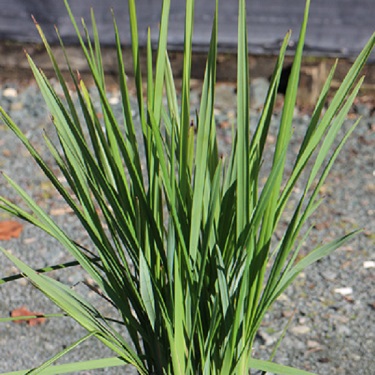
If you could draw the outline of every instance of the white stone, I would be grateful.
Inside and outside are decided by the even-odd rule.
[[[363,264],[363,266],[365,269],[370,268],[375,268],[375,261],[364,261]]]
[[[110,98],[108,99],[110,100],[108,100],[111,105],[117,105],[120,101],[119,97],[118,96],[114,96]]]
[[[353,289],[350,287],[344,287],[342,288],[338,288],[334,289],[334,292],[342,295],[349,295],[353,293]]]
[[[12,88],[6,88],[5,90],[4,88],[3,95],[5,97],[11,97],[13,98],[17,97],[18,94],[16,89]]]
[[[310,328],[308,326],[304,325],[298,325],[300,326],[295,326],[291,328],[291,332],[296,335],[302,335],[307,334],[310,330]]]

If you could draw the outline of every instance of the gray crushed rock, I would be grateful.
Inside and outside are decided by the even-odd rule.
[[[275,356],[276,362],[315,372],[319,374],[344,375],[373,375],[375,366],[375,197],[375,123],[374,108],[367,103],[357,102],[355,110],[364,117],[338,159],[323,189],[325,201],[313,218],[315,225],[303,252],[307,251],[323,241],[334,238],[354,229],[363,228],[362,232],[350,244],[312,266],[299,276],[268,312],[263,322],[254,346],[254,357],[268,359],[285,326],[292,320],[285,336]],[[0,323],[0,370],[4,372],[36,366],[84,335],[84,331],[70,318],[48,320],[45,324],[32,327],[25,325],[9,323]],[[4,124],[0,124],[0,170],[12,176],[20,185],[28,190],[41,206],[50,212],[58,223],[80,243],[90,244],[75,218],[65,210],[63,202],[52,189],[45,177],[28,155],[24,148]],[[42,131],[51,132],[51,122],[41,96],[33,83],[24,88],[15,83],[9,83],[0,87],[0,103],[38,148],[42,150]],[[33,267],[38,267],[65,262],[71,259],[68,254],[47,235],[26,224],[20,238],[0,243]],[[10,311],[24,305],[32,311],[59,312],[57,308],[35,289],[23,280],[0,286],[0,316],[8,316]],[[221,151],[224,155],[230,152],[231,128],[235,118],[235,90],[232,84],[220,83],[217,87],[217,98],[216,117]],[[62,359],[59,363],[113,355],[99,341],[93,339],[85,342]],[[72,268],[64,272],[55,272],[56,277],[75,288],[80,288],[94,302],[101,304],[94,292],[87,291],[82,283],[87,279],[80,268]],[[252,130],[259,116],[259,108],[265,94],[265,80],[257,79],[251,88],[253,108],[251,114]],[[309,120],[308,114],[296,111],[295,128],[289,160],[293,159]],[[15,272],[15,268],[4,256],[0,256],[1,278]],[[20,201],[1,178],[0,183],[0,194],[16,202]],[[269,144],[274,143],[280,116],[277,112],[272,120]],[[131,368],[95,371],[95,374],[119,374],[134,373]],[[199,106],[199,85],[192,90],[192,106]],[[115,93],[111,93],[111,101],[117,114],[122,114]],[[356,116],[352,114],[345,124],[346,129],[355,121]],[[114,313],[105,304],[104,312],[109,315]],[[0,212],[0,220],[6,219],[7,215]],[[47,153],[42,151],[47,160],[51,161]],[[266,158],[265,163],[271,162]]]

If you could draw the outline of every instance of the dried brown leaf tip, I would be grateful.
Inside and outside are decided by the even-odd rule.
[[[35,25],[38,26],[39,24],[34,16],[35,15],[31,15],[31,17]]]
[[[5,221],[1,221],[0,224],[0,240],[9,240],[12,238],[18,238],[20,235],[23,229],[23,225],[16,221],[11,220],[7,220]]]
[[[39,324],[43,324],[44,323],[46,319],[46,318],[42,316],[45,315],[39,312],[32,312],[28,310],[25,306],[23,306],[17,309],[16,309],[11,312],[11,317],[25,317],[24,319],[14,320],[13,322],[17,324],[27,323],[30,326],[35,326]],[[32,318],[27,318],[28,316],[32,316]]]

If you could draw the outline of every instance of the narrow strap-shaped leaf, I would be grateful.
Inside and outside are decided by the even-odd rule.
[[[325,101],[329,91],[330,86],[337,63],[337,60],[334,66],[333,66],[322,90],[315,109],[304,137],[292,171],[292,175],[288,180],[279,201],[277,220],[277,222],[284,206],[293,189],[294,184],[304,169],[308,160],[317,146],[321,138],[320,136],[313,136],[316,131],[319,123],[319,127],[318,131],[321,136],[325,131],[329,123],[319,122],[319,117],[324,107]]]
[[[166,94],[168,103],[170,118],[176,122],[177,129],[177,134],[179,134],[180,128],[180,123],[179,110],[177,98],[177,94],[174,79],[170,60],[166,51],[165,74],[165,82]],[[171,129],[167,128],[169,135],[171,135]]]
[[[130,363],[137,367],[140,372],[145,373],[143,364],[137,355],[126,341],[101,318],[101,314],[87,301],[82,298],[78,294],[61,283],[51,278],[48,278],[44,275],[40,275],[10,253],[0,247],[2,251],[22,272],[26,274],[33,284],[39,289],[50,299],[88,331],[91,332],[97,332],[96,337]]]
[[[305,148],[315,131],[319,123],[320,118],[330,89],[332,80],[337,66],[338,60],[336,60],[330,71],[322,89],[316,104],[313,114],[312,114],[310,123],[307,129],[304,137],[297,157],[296,165]]]
[[[238,237],[244,228],[250,217],[249,174],[249,136],[249,77],[248,54],[247,34],[246,11],[246,1],[240,0],[238,11],[238,48],[237,71],[237,140],[236,148],[237,166],[237,194],[236,201],[237,221],[236,232]]]
[[[82,266],[94,279],[99,285],[103,286],[103,280],[98,271],[88,259],[79,249],[74,243],[53,221],[27,194],[27,193],[12,180],[8,176],[4,175],[10,184],[17,192],[33,211],[37,215],[36,219],[31,216],[14,205],[12,206],[11,202],[6,202],[2,197],[1,200],[11,207],[12,207],[15,213],[19,212],[25,218],[30,222],[44,230],[58,240],[65,248],[71,252],[73,256],[77,259]],[[111,287],[107,286],[109,290]]]
[[[215,173],[210,190],[211,192],[209,199],[208,210],[208,218],[202,233],[202,243],[200,253],[201,257],[200,261],[200,265],[198,265],[199,275],[197,290],[195,292],[198,299],[195,303],[197,304],[197,308],[193,310],[192,322],[193,322],[190,336],[194,337],[193,333],[200,318],[203,318],[198,306],[199,306],[205,279],[207,274],[206,271],[209,263],[210,251],[211,251],[210,244],[211,236],[213,235],[215,214],[216,208],[218,204],[220,190],[219,186],[222,168],[221,162],[219,163],[215,172]],[[193,341],[191,339],[189,349],[189,358],[191,354],[193,345]]]
[[[214,106],[216,74],[217,39],[218,7],[217,3],[212,29],[209,53],[208,57],[203,85],[199,117],[201,122],[198,125],[197,144],[196,148],[195,169],[191,218],[191,223],[189,245],[189,254],[194,265],[197,258],[198,246],[201,224],[202,226],[203,210],[206,170],[208,170],[208,163],[211,129],[214,125]]]
[[[310,265],[314,263],[320,259],[328,255],[338,248],[342,246],[354,237],[360,231],[354,231],[342,237],[327,244],[318,247],[313,250],[307,255],[303,258],[292,268],[283,276],[275,292],[276,295],[280,295],[285,288],[294,280],[297,275]]]
[[[66,99],[75,124],[79,125],[80,123],[78,115],[72,99],[67,85],[65,80],[58,65],[57,61],[53,53],[50,45],[47,40],[47,39],[40,26],[34,18],[34,23],[41,38],[45,47],[54,69],[64,93]],[[56,28],[56,32],[66,60],[71,77],[75,80],[75,78],[70,65],[69,61],[67,57],[66,51],[59,34]]]
[[[132,150],[132,156],[134,159],[134,163],[139,175],[142,175],[141,168],[140,156],[138,150],[138,144],[136,136],[135,125],[133,120],[132,111],[129,92],[127,84],[127,78],[122,53],[121,43],[120,39],[119,32],[114,14],[113,15],[113,22],[115,35],[116,45],[117,60],[118,64],[119,76],[119,84],[121,93],[122,101],[122,107],[127,137],[131,146],[128,148]]]
[[[278,375],[316,375],[316,374],[303,370],[283,365],[280,365],[276,363],[269,361],[267,361],[251,358],[249,360],[249,366],[252,368],[263,371],[270,372],[271,372]]]
[[[310,2],[311,1],[307,0],[298,42],[286,93],[285,97],[283,110],[273,158],[273,168],[278,164],[278,171],[274,186],[268,202],[268,206],[263,219],[262,225],[256,247],[257,251],[255,255],[256,259],[255,269],[260,269],[251,289],[251,295],[248,313],[250,311],[249,319],[255,315],[255,307],[260,297],[267,263],[266,261],[270,246],[271,239],[276,223],[275,216],[278,198],[284,170],[286,158],[286,150],[290,142],[294,110],[296,102],[300,71],[308,17]]]
[[[139,263],[140,291],[145,308],[151,324],[152,328],[155,329],[155,318],[156,320],[155,311],[155,301],[151,279],[150,274],[151,271],[144,256],[142,250],[139,253]]]
[[[163,144],[160,133],[160,129],[153,117],[152,113],[149,113],[150,120],[156,149],[160,164],[161,174],[163,181],[165,192],[167,196],[167,201],[171,204],[169,208],[174,222],[176,232],[180,241],[179,245],[181,246],[182,254],[185,261],[185,264],[189,264],[190,260],[189,261],[188,249],[184,235],[181,220],[180,222],[178,214],[175,203],[173,204],[175,200],[173,199],[174,193],[174,187],[170,185],[173,184],[173,179],[171,179],[168,171],[166,158],[164,153]],[[192,271],[189,267],[187,270],[191,281],[192,275]]]
[[[133,61],[133,67],[135,78],[137,97],[138,105],[138,109],[140,117],[142,129],[144,136],[146,135],[147,127],[143,98],[143,91],[142,76],[140,58],[140,54],[138,32],[138,27],[136,9],[135,0],[128,0],[128,4],[130,23],[131,38],[131,42]]]
[[[179,132],[179,140],[178,144],[179,150],[179,184],[181,187],[181,193],[183,200],[187,199],[190,187],[189,171],[187,166],[188,160],[188,133],[190,125],[190,87],[191,71],[192,49],[192,40],[194,24],[194,0],[186,0],[185,19],[184,44],[183,75],[182,79],[181,102],[181,116]]]
[[[101,78],[101,83],[102,81],[103,88],[105,88],[105,75],[103,62],[102,57],[100,40],[94,12],[93,8],[91,8],[90,11],[91,21],[92,31],[94,39],[94,50],[96,63],[96,67]],[[89,36],[87,38],[89,41]]]
[[[281,75],[286,51],[291,35],[291,30],[286,35],[281,46],[280,51],[275,66],[270,82],[270,84],[265,101],[261,116],[257,125],[256,130],[251,140],[249,155],[257,154],[256,162],[250,163],[252,175],[256,174],[259,169],[264,149],[266,144],[266,140],[270,125],[277,95],[277,89],[279,85]],[[253,178],[250,178],[250,182],[252,182]],[[250,208],[249,207],[251,213],[251,206]],[[252,194],[254,194],[253,190]]]
[[[78,346],[85,341],[98,333],[94,331],[89,333],[72,344],[68,346],[48,360],[43,363],[43,364],[32,370],[27,373],[28,375],[32,375],[43,374],[44,370],[51,368],[52,364]]]
[[[306,2],[303,20],[296,49],[294,58],[285,96],[279,132],[278,134],[274,156],[274,162],[280,158],[282,151],[289,142],[291,134],[291,129],[294,111],[296,102],[302,58],[303,51],[305,40],[309,10],[310,4],[310,0],[307,0]]]
[[[155,89],[154,96],[153,111],[156,123],[159,124],[161,117],[161,112],[163,93],[165,70],[165,56],[167,47],[168,31],[169,12],[170,6],[170,0],[163,0],[162,10],[160,24],[159,40],[158,42],[157,57],[155,75]]]
[[[351,106],[353,101],[357,94],[362,81],[360,81],[345,105],[341,110],[333,125],[325,138],[311,171],[302,196],[288,227],[286,235],[283,241],[283,246],[278,253],[271,271],[270,278],[266,288],[265,294],[269,289],[272,290],[277,279],[276,275],[279,275],[289,254],[292,249],[292,245],[295,241],[303,225],[312,212],[311,208],[313,207],[315,200],[320,188],[324,183],[333,164],[346,141],[356,126],[353,126],[336,148],[328,163],[325,167],[312,194],[302,215],[300,215],[300,211],[304,202],[305,202],[308,191],[317,174],[318,169],[320,168],[328,153],[334,140],[336,139],[336,135],[342,125],[348,111]]]
[[[39,375],[52,375],[65,374],[80,371],[84,372],[85,371],[100,369],[104,369],[110,367],[114,367],[125,366],[127,363],[122,359],[118,357],[110,357],[108,358],[104,358],[92,360],[55,365],[43,370]],[[4,373],[1,375],[24,375],[31,369],[26,369],[22,370]]]
[[[357,84],[346,102],[341,109],[329,130],[326,136],[323,141],[315,162],[310,174],[306,187],[309,188],[311,185],[330,150],[333,143],[339,130],[343,124],[350,109],[358,93],[363,81],[364,77],[362,77]]]
[[[36,272],[40,273],[44,273],[56,270],[63,269],[71,267],[74,267],[79,265],[79,261],[69,261],[71,262],[67,262],[59,264],[49,266],[37,269]],[[0,285],[4,283],[20,279],[25,278],[25,275],[21,274],[18,274],[6,277],[0,279]],[[98,257],[94,257],[96,258],[92,258],[89,260],[93,262],[97,262],[101,259]]]
[[[174,294],[173,317],[173,342],[170,339],[172,351],[173,368],[176,374],[185,374],[187,362],[186,354],[189,340],[185,333],[186,327],[186,314],[190,312],[185,310],[185,298],[183,286],[183,270],[181,267],[177,256],[175,256],[174,263]]]

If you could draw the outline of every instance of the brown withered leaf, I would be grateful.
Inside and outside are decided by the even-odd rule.
[[[18,238],[20,235],[23,229],[23,225],[20,223],[16,221],[12,220],[7,220],[5,221],[1,221],[0,224],[0,240],[9,240],[12,238]]]
[[[25,323],[29,325],[30,326],[35,326],[39,324],[43,324],[45,322],[46,318],[44,318],[42,313],[38,312],[32,312],[28,310],[25,306],[19,307],[21,308],[16,309],[11,312],[11,317],[15,317],[26,316],[24,317],[31,316],[36,316],[40,315],[40,317],[32,318],[27,318],[13,321],[13,323],[20,324]]]

